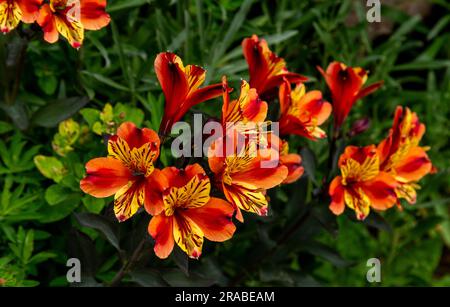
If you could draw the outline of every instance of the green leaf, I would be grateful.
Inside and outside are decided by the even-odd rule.
[[[10,124],[6,122],[2,121],[0,121],[0,134],[3,134],[8,132],[12,130],[13,130],[13,126]]]
[[[51,206],[46,206],[40,209],[38,218],[39,222],[44,223],[52,223],[63,219],[70,215],[80,204],[80,196],[75,194],[74,194],[63,202],[59,203],[57,207]]]
[[[312,181],[317,185],[317,181],[315,177],[316,163],[315,159],[316,161],[315,155],[310,149],[305,147],[300,152],[302,159],[302,164],[305,170],[305,172]]]
[[[171,258],[180,269],[187,276],[189,276],[189,260],[187,254],[181,250],[182,249],[177,246],[175,246],[173,251],[171,255]]]
[[[156,271],[149,269],[140,269],[138,270],[133,270],[130,274],[132,281],[144,287],[163,287],[168,285]]]
[[[102,83],[118,90],[123,91],[129,92],[130,91],[129,88],[126,87],[120,84],[109,78],[97,73],[93,73],[88,71],[82,71],[81,73],[94,79]]]
[[[73,115],[86,105],[89,101],[89,98],[85,97],[74,97],[70,98],[62,99],[50,104],[43,107],[36,112],[32,118],[32,123],[44,127],[54,127],[63,120],[67,119]]]
[[[142,6],[146,4],[149,4],[153,2],[153,0],[126,0],[128,1],[123,1],[115,3],[112,3],[112,4],[108,6],[108,12],[114,12],[122,10],[128,10],[133,8]]]
[[[61,181],[65,175],[67,171],[61,161],[54,157],[50,157],[39,155],[34,157],[34,162],[36,166],[43,176],[53,180],[57,183]]]
[[[53,75],[49,75],[51,76],[47,76],[39,78],[38,79],[38,84],[45,94],[49,95],[49,96],[54,94],[56,91],[58,85],[58,81],[56,77]]]
[[[22,259],[23,263],[28,263],[33,251],[34,247],[34,233],[32,229],[31,229],[27,232],[23,245]]]
[[[82,199],[82,201],[84,205],[88,211],[95,214],[99,214],[102,211],[106,204],[106,202],[104,199],[100,198],[96,198],[89,195],[85,195]]]
[[[94,123],[100,119],[100,111],[92,108],[84,108],[80,110],[80,114],[82,115],[84,119],[92,130]]]
[[[52,185],[46,189],[45,194],[45,199],[49,205],[53,206],[58,204],[66,200],[69,196],[68,190],[61,186],[56,184]]]
[[[58,256],[54,253],[50,252],[40,252],[32,257],[29,262],[30,263],[34,264],[38,264],[52,258],[56,258]]]
[[[118,228],[116,223],[114,223],[105,217],[98,215],[90,213],[79,213],[74,215],[79,223],[83,226],[95,229],[99,231],[104,234],[107,240],[118,250],[120,250],[119,240],[118,235]]]
[[[302,247],[303,250],[307,251],[312,254],[322,258],[330,262],[337,267],[347,267],[353,264],[349,261],[343,258],[342,257],[338,252],[323,244],[318,242],[309,242],[303,244]]]

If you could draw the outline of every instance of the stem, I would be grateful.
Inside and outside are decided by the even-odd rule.
[[[337,142],[340,137],[340,130],[333,127],[332,137],[330,143],[329,155],[328,162],[328,168],[327,173],[326,180],[328,180],[331,174],[333,169],[337,146]]]
[[[132,270],[134,266],[141,256],[141,254],[146,242],[146,238],[144,237],[134,251],[131,257],[128,261],[124,263],[122,267],[112,280],[109,285],[111,287],[117,287],[121,281],[125,276],[127,274]]]

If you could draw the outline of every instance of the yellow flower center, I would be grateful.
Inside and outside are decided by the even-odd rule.
[[[179,187],[171,187],[163,197],[164,208],[166,216],[172,216],[177,209],[185,209],[201,207],[205,205],[209,201],[210,197],[210,191],[211,187],[209,179],[203,175],[197,175],[192,178],[185,186]]]
[[[343,185],[349,185],[355,182],[361,182],[368,181],[374,178],[378,175],[379,171],[379,157],[376,155],[372,157],[367,157],[363,163],[361,164],[357,161],[353,159],[349,158],[346,162],[341,168],[342,182]]]
[[[225,161],[226,167],[223,176],[223,182],[228,185],[232,185],[232,174],[240,172],[245,170],[249,167],[253,160],[256,156],[256,149],[250,148],[253,146],[248,146],[239,154],[226,157]]]

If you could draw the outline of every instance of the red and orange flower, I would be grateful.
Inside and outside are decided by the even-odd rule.
[[[285,166],[286,166],[288,170],[288,174],[286,178],[281,184],[290,184],[295,182],[301,178],[304,173],[304,168],[302,165],[302,159],[299,154],[289,153],[289,145],[287,141],[282,140],[281,142],[280,159],[280,163]]]
[[[0,33],[7,33],[14,29],[19,25],[20,21],[27,23],[31,23],[35,22],[38,17],[39,13],[39,8],[44,0],[0,0]]]
[[[348,146],[340,157],[338,164],[342,175],[336,177],[330,184],[329,191],[331,198],[330,210],[337,215],[342,214],[346,205],[355,211],[357,219],[362,220],[366,218],[369,213],[371,208],[378,210],[385,210],[391,207],[396,203],[397,199],[395,190],[399,186],[394,177],[388,173],[380,170],[380,159],[375,145],[363,147]]]
[[[49,3],[44,4],[40,9],[39,17],[37,21],[44,32],[44,39],[50,43],[55,43],[59,38],[59,34],[65,37],[74,48],[79,48],[83,43],[85,30],[98,30],[108,25],[110,21],[110,16],[105,12],[107,0],[50,0]]]
[[[235,131],[232,131],[223,138],[217,139],[211,146],[208,155],[208,160],[210,168],[215,175],[216,183],[223,192],[227,200],[233,204],[236,210],[236,217],[239,221],[243,222],[242,210],[263,216],[267,215],[268,205],[268,201],[265,194],[266,190],[274,187],[282,183],[286,178],[288,174],[288,168],[280,164],[278,160],[279,155],[278,150],[274,147],[260,149],[258,144],[252,142],[244,143],[239,141],[241,135]]]
[[[221,242],[230,239],[235,231],[235,225],[231,222],[234,210],[232,205],[222,199],[210,197],[211,186],[210,181],[202,167],[197,163],[180,170],[173,167],[162,169],[160,176],[165,177],[168,187],[160,197],[164,205],[164,209],[160,214],[153,217],[150,222],[148,230],[155,241],[154,251],[159,258],[167,258],[172,251],[175,243],[192,258],[200,258],[204,237],[212,241]]]
[[[263,39],[259,39],[257,35],[253,35],[252,37],[244,39],[242,43],[244,56],[248,64],[249,70],[251,88],[255,88],[260,95],[264,97],[269,94],[283,83],[283,79],[287,79],[291,83],[299,83],[309,80],[305,77],[295,73],[289,72],[286,67],[286,63],[284,59],[278,56],[269,49],[267,42]]]
[[[294,134],[308,138],[313,140],[326,137],[326,133],[319,126],[323,124],[330,116],[332,109],[331,104],[325,101],[324,100],[321,92],[316,90],[314,91],[306,92],[305,86],[302,84],[298,84],[294,90],[291,90],[291,85],[289,81],[285,80],[283,84],[280,86],[279,97],[281,111],[280,124],[280,134],[283,135]]]
[[[153,190],[160,188],[164,181],[158,179],[160,171],[154,167],[154,163],[159,155],[160,140],[156,132],[147,128],[139,129],[132,123],[126,122],[121,125],[118,129],[117,134],[111,137],[108,142],[108,157],[96,158],[89,161],[86,165],[86,177],[80,181],[80,188],[86,193],[99,198],[108,197],[115,194],[114,207],[114,211],[117,218],[120,222],[124,221],[134,215],[139,208],[146,204],[146,209],[153,214],[158,214],[163,208],[162,202],[157,202],[157,194]]]
[[[182,61],[175,53],[166,52],[158,54],[154,64],[154,68],[166,99],[165,104],[164,115],[161,123],[159,132],[163,135],[167,135],[174,123],[180,120],[191,107],[202,102],[218,97],[222,94],[222,84],[219,83],[202,88],[198,88],[205,82],[206,71],[201,67],[193,65],[184,66]]]
[[[332,62],[329,65],[325,73],[321,67],[317,67],[321,74],[323,75],[332,95],[332,99],[335,130],[339,129],[347,117],[351,109],[357,100],[370,94],[377,90],[383,83],[382,81],[377,82],[363,88],[368,78],[368,73],[360,67],[349,67],[342,63],[338,62]]]
[[[266,102],[261,100],[255,88],[250,88],[250,85],[244,80],[242,80],[240,94],[239,98],[230,102],[229,94],[231,90],[228,86],[226,77],[222,77],[223,98],[222,117],[222,124],[225,128],[227,124],[233,123],[234,124],[239,122],[246,124],[250,122],[259,123],[263,123],[267,116],[268,106]]]
[[[412,112],[408,107],[404,109],[399,105],[396,110],[393,125],[388,137],[379,144],[378,149],[380,160],[380,166],[382,170],[390,174],[396,179],[399,184],[396,189],[397,197],[405,199],[411,204],[415,204],[417,195],[416,190],[421,187],[416,182],[431,172],[433,168],[432,164],[426,152],[429,148],[420,147],[419,143],[425,132],[425,125],[420,122],[417,114]]]

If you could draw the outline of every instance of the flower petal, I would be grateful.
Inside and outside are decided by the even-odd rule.
[[[168,182],[166,178],[159,169],[154,169],[150,176],[146,177],[145,192],[145,197],[144,206],[147,212],[152,215],[158,215],[164,210],[163,194],[165,190],[169,188]]]
[[[126,122],[121,124],[117,131],[117,135],[125,140],[130,148],[130,149],[143,147],[142,146],[147,143],[151,143],[154,148],[159,148],[160,144],[160,140],[158,134],[154,131],[150,129],[146,128],[141,129],[137,128],[135,124],[131,122]]]
[[[258,189],[252,189],[241,186],[235,185],[227,185],[223,184],[223,190],[224,194],[227,200],[233,204],[237,208],[235,209],[241,209],[248,212],[255,213],[261,216],[266,216],[267,212],[268,202],[262,190]],[[242,223],[243,219],[240,211],[237,210],[236,218]]]
[[[106,13],[106,9],[107,1],[105,0],[81,0],[81,9],[80,14],[81,22],[86,30],[98,30],[108,25],[110,21],[110,16]]]
[[[138,209],[144,205],[145,195],[145,180],[140,179],[130,182],[119,190],[115,195],[114,206],[114,211],[117,219],[120,223],[128,219],[136,213]]]
[[[334,178],[330,185],[329,190],[329,194],[331,197],[331,203],[329,207],[329,208],[335,215],[339,215],[343,213],[345,209],[344,194],[344,190],[341,181],[342,178],[339,176]]]
[[[22,21],[26,23],[32,23],[36,21],[39,15],[39,9],[43,2],[43,0],[15,0],[15,1],[19,6],[22,12]]]
[[[155,60],[154,67],[156,74],[165,96],[165,106],[164,117],[161,123],[160,131],[167,133],[175,121],[177,121],[172,118],[178,113],[180,106],[185,100],[189,91],[188,82],[182,61],[175,53],[166,52],[158,54]]]
[[[53,14],[54,16],[55,24],[58,31],[61,35],[65,37],[73,48],[79,48],[83,44],[84,36],[84,30],[83,26],[80,21],[68,15],[58,14]]]
[[[206,172],[204,170],[199,164],[195,163],[195,164],[188,165],[185,169],[180,169],[173,167],[167,167],[162,170],[162,175],[166,177],[169,187],[182,187],[186,185],[194,176],[200,176],[200,178],[204,178],[206,176]]]
[[[86,165],[86,170],[87,174],[85,178],[80,181],[80,188],[86,193],[96,197],[107,197],[114,194],[131,180],[132,175],[128,168],[120,161],[113,158],[97,158],[89,161]]]
[[[430,172],[432,168],[431,162],[423,148],[417,146],[409,150],[407,156],[402,159],[395,167],[396,178],[400,177],[402,182],[407,182],[418,181]]]
[[[166,217],[163,213],[152,218],[149,224],[148,231],[155,241],[154,250],[155,254],[162,259],[166,259],[170,255],[172,251],[174,246],[173,227],[173,217]]]
[[[164,203],[165,207],[172,211],[175,206],[176,208],[179,204],[183,204],[181,209],[186,209],[200,207],[204,206],[208,202],[210,198],[210,194],[211,186],[210,181],[208,177],[202,174],[198,174],[191,178],[184,186],[180,187],[170,187],[169,191],[164,197]]]
[[[238,172],[231,175],[233,184],[237,184],[243,186],[249,185],[255,188],[260,189],[269,189],[274,187],[282,183],[286,178],[288,174],[288,170],[286,166],[280,165],[274,168],[265,168],[261,167],[261,160],[258,160],[252,163],[252,167],[248,167],[246,170],[241,170]]]
[[[287,167],[288,171],[288,174],[286,178],[282,183],[285,184],[289,184],[294,182],[301,178],[304,172],[304,168],[301,166],[302,160],[300,155],[296,154],[285,154],[287,155],[282,155],[280,156],[280,160],[283,165]]]
[[[376,178],[369,182],[364,183],[361,187],[366,195],[369,197],[371,205],[374,209],[379,210],[385,210],[393,206],[397,201],[395,189],[398,185],[395,179],[390,175],[384,172],[380,172]]]
[[[23,17],[23,13],[18,3],[14,1],[11,3],[8,1],[0,2],[0,33],[7,33],[16,28],[20,22]]]
[[[37,20],[38,25],[39,24],[42,29],[44,33],[44,40],[48,42],[49,43],[53,43],[57,42],[59,38],[59,34],[56,25],[56,20],[48,4],[44,4],[40,9],[39,12],[39,16]]]
[[[217,198],[210,198],[209,202],[204,206],[194,209],[186,210],[183,214],[188,217],[198,225],[202,230],[205,236],[209,240],[219,242],[226,241],[232,237],[236,228],[232,221],[234,209],[232,205],[224,200]]]
[[[190,258],[198,259],[201,255],[203,243],[203,238],[204,234],[201,228],[194,222],[190,219],[183,215],[177,214],[179,215],[174,215],[173,224],[173,235],[174,239],[177,244],[183,251],[187,253]]]

